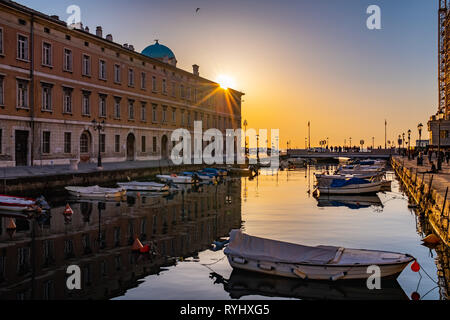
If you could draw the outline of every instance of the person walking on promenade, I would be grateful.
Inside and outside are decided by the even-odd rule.
[[[431,164],[432,158],[432,152],[430,149],[428,152],[428,159],[430,164]]]

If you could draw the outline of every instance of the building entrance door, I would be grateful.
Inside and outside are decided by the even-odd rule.
[[[28,131],[16,130],[15,133],[15,160],[16,166],[27,166],[28,164],[28,139],[29,133]]]
[[[135,137],[131,132],[127,137],[127,161],[134,161],[135,159]]]

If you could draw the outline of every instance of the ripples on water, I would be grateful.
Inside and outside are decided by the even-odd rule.
[[[152,196],[128,197],[127,202],[70,202],[75,213],[70,223],[65,222],[62,214],[67,199],[50,199],[54,208],[51,220],[42,226],[36,226],[34,241],[31,237],[30,223],[24,220],[16,222],[18,230],[12,242],[6,231],[7,218],[1,218],[0,239],[0,299],[88,299],[258,299],[408,299],[415,290],[425,299],[446,299],[450,280],[449,251],[439,247],[432,250],[421,245],[422,234],[429,232],[428,224],[420,221],[407,206],[407,200],[392,172],[387,175],[393,182],[392,191],[380,193],[376,196],[352,197],[327,197],[317,200],[312,196],[315,172],[324,170],[319,166],[299,170],[274,173],[266,172],[252,180],[245,178],[233,178],[218,186],[205,186],[199,190],[187,190],[166,198]],[[212,242],[229,234],[229,230],[240,227],[252,235],[308,245],[328,245],[405,252],[415,256],[433,281],[423,274],[423,279],[407,267],[396,281],[382,282],[382,291],[369,291],[362,283],[346,282],[338,283],[308,282],[233,271],[222,251],[214,252],[209,249]],[[82,290],[70,293],[65,287],[65,268],[72,264],[80,265],[83,275]],[[143,243],[153,241],[162,257],[148,259],[131,253],[130,246],[137,235]]]

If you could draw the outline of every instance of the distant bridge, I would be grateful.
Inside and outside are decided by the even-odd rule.
[[[319,158],[326,159],[331,159],[341,157],[355,158],[370,159],[388,159],[393,155],[397,155],[397,150],[393,149],[376,149],[371,151],[363,152],[333,152],[329,151],[321,152],[314,152],[303,149],[289,149],[288,152],[288,157],[308,158],[312,158],[319,159]]]

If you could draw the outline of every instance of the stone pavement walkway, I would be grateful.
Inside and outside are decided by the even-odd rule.
[[[96,172],[98,171],[96,163],[80,163],[78,166],[78,170],[71,170],[69,165],[37,166],[29,167],[31,166],[21,167],[12,167],[0,168],[0,180],[5,179],[11,179],[34,176],[48,176],[64,174],[70,174],[83,173]],[[169,160],[151,160],[149,161],[135,161],[119,162],[103,163],[103,171],[109,171],[144,168],[167,167],[174,164]]]
[[[431,170],[431,165],[428,160],[428,156],[424,160],[424,166],[417,166],[417,160],[408,160],[408,157],[394,156],[399,162],[404,163],[404,167],[412,169],[414,173],[418,172],[420,176],[420,174],[425,174],[425,181],[429,181],[432,175],[433,177],[433,188],[444,197],[447,187],[450,187],[450,165],[445,162],[441,165],[443,170],[437,174],[425,173]],[[437,162],[435,156],[431,160],[436,164]]]

